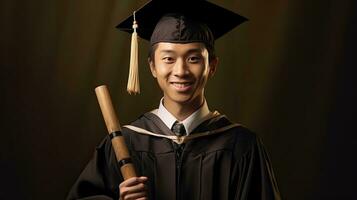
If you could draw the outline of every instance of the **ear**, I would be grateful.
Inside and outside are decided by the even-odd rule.
[[[215,73],[216,72],[219,60],[219,59],[220,58],[216,57],[212,59],[209,64],[210,69],[209,70],[209,77],[212,77]]]
[[[154,64],[154,62],[149,58],[148,57],[148,61],[152,75],[155,79],[157,77],[156,70]]]

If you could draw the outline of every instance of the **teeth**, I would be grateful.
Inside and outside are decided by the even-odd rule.
[[[182,88],[190,85],[190,83],[173,83],[173,84],[175,87]]]

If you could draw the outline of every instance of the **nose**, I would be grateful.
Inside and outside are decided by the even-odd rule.
[[[173,68],[173,75],[176,76],[180,77],[184,76],[188,74],[188,69],[186,64],[182,59],[178,59],[175,64]]]

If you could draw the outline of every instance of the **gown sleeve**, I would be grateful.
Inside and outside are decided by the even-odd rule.
[[[278,188],[277,183],[275,179],[273,169],[268,155],[260,139],[255,135],[247,152],[235,163],[233,177],[233,182],[232,187],[236,188],[235,193],[234,199],[237,200],[282,200]]]
[[[115,156],[111,146],[111,143],[109,137],[106,137],[96,149],[93,157],[86,166],[73,186],[70,191],[67,197],[67,200],[119,200],[119,184],[122,180],[122,177],[118,170],[119,170],[115,162]]]

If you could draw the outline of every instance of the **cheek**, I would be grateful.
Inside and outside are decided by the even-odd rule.
[[[192,72],[195,76],[198,80],[199,79],[206,77],[208,74],[206,68],[201,66],[201,67],[194,68],[194,70]]]
[[[161,77],[165,77],[169,75],[169,71],[170,71],[168,67],[167,66],[157,65],[156,66],[155,70],[156,74],[155,72],[157,78],[159,77],[163,78]]]

